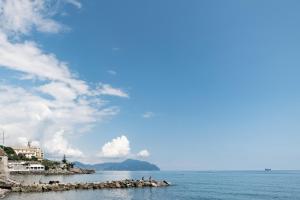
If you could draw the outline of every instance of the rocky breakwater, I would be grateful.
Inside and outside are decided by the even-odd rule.
[[[43,183],[27,185],[18,184],[12,185],[10,189],[12,193],[13,192],[22,192],[26,193],[35,192],[43,192],[58,191],[79,190],[107,189],[128,188],[134,188],[155,187],[165,187],[171,185],[166,181],[159,181],[153,180],[149,181],[139,180],[122,180],[120,181],[96,182],[88,183],[60,183],[56,181],[51,181],[48,183]]]

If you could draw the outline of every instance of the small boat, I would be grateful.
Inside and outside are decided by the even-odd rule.
[[[265,168],[265,172],[270,172],[272,170],[269,168]]]

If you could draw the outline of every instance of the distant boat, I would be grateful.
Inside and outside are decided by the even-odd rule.
[[[269,168],[265,168],[266,173],[267,172],[270,172],[272,170]]]

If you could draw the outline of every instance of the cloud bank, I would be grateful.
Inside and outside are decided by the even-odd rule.
[[[110,106],[102,100],[103,95],[108,95],[127,98],[130,96],[121,89],[112,87],[108,84],[100,84],[98,88],[93,88],[85,81],[76,76],[71,72],[70,67],[66,62],[59,60],[55,54],[46,52],[35,42],[27,39],[23,39],[25,35],[30,35],[33,30],[40,32],[53,33],[58,33],[67,29],[67,27],[51,18],[57,14],[58,5],[62,3],[69,3],[80,9],[81,5],[79,1],[71,0],[0,0],[0,68],[4,69],[10,72],[14,76],[6,76],[1,79],[0,90],[0,127],[4,129],[7,137],[6,140],[9,145],[18,145],[18,141],[23,140],[38,140],[45,147],[45,151],[52,155],[58,155],[67,154],[67,156],[79,157],[83,156],[83,152],[73,146],[70,141],[75,135],[84,133],[90,130],[95,122],[100,121],[109,116],[117,114],[119,109],[114,106]],[[17,141],[16,138],[22,138]]]

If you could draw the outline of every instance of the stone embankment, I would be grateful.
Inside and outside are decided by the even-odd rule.
[[[61,191],[75,190],[102,189],[107,189],[128,188],[134,188],[155,187],[163,187],[171,185],[166,181],[157,181],[153,180],[149,181],[137,180],[122,180],[120,181],[101,182],[83,183],[60,183],[55,181],[51,181],[48,183],[43,183],[27,185],[17,184],[11,185],[9,189],[12,192],[22,192],[26,193],[35,192],[40,192]],[[6,189],[8,189],[7,186]]]
[[[77,168],[73,168],[69,170],[64,170],[52,169],[44,171],[13,171],[9,173],[12,175],[67,175],[84,174],[91,174],[95,173],[95,170],[85,169]]]

